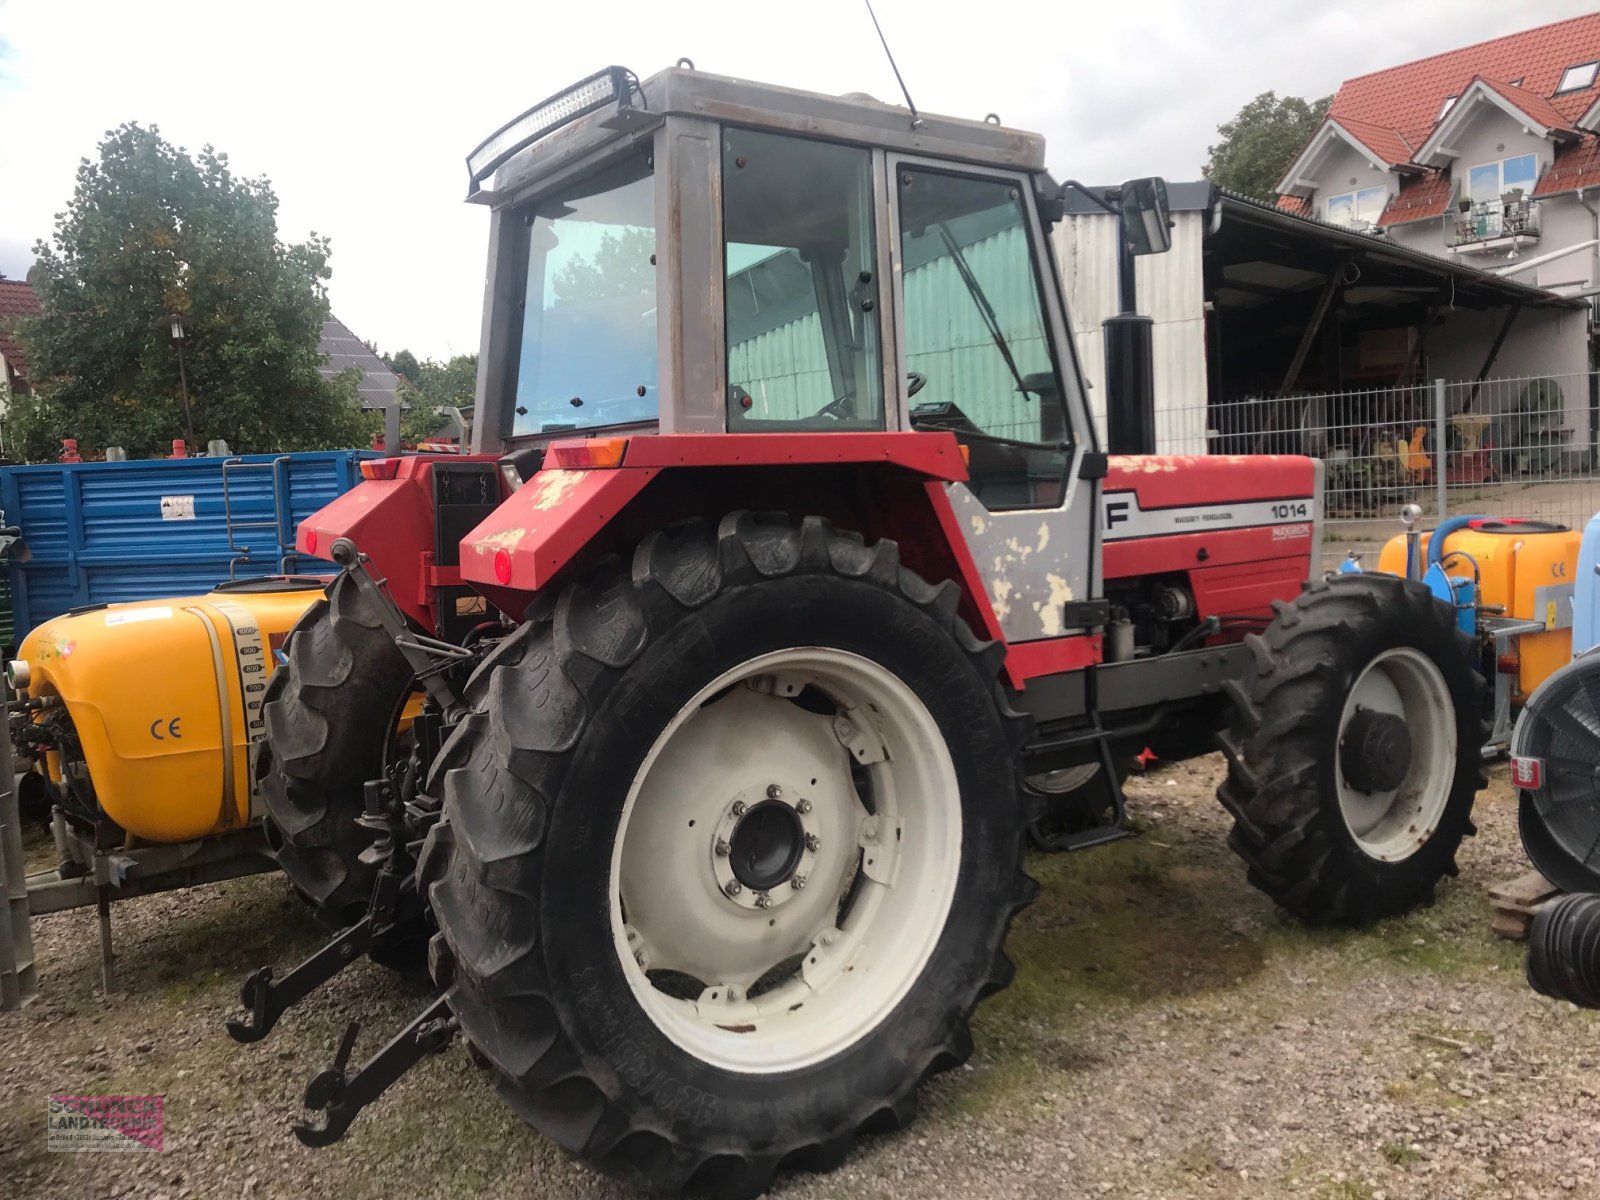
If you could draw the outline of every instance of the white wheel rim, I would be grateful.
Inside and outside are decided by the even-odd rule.
[[[657,738],[630,787],[613,847],[609,901],[615,947],[636,999],[662,1033],[693,1056],[726,1070],[762,1074],[792,1070],[825,1060],[852,1045],[881,1024],[921,975],[946,924],[959,874],[962,831],[959,790],[950,753],[930,712],[910,688],[889,670],[867,658],[831,648],[801,647],[760,656],[718,677],[699,691]],[[767,889],[764,902],[734,878],[733,853],[718,853],[718,842],[734,845],[747,878],[760,861],[748,846],[794,846],[790,829],[804,836],[788,881]],[[792,701],[803,693],[832,701],[833,714],[808,711]],[[852,777],[851,761],[867,782],[876,812],[867,811]],[[761,842],[752,820],[783,831]]]
[[[1387,862],[1401,861],[1416,853],[1435,832],[1445,811],[1453,784],[1457,744],[1454,711],[1448,689],[1436,665],[1419,650],[1399,647],[1381,653],[1371,661],[1356,680],[1343,707],[1334,759],[1341,815],[1359,847],[1372,858]],[[1353,718],[1362,708],[1403,718],[1411,740],[1410,764],[1398,788],[1365,793],[1347,780],[1341,758],[1346,734]]]

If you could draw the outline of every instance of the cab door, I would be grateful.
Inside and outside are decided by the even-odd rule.
[[[1027,176],[908,157],[889,156],[895,311],[903,428],[950,428],[969,452],[969,482],[948,485],[950,499],[1007,641],[1026,642],[1077,632],[1085,621],[1075,604],[1100,595],[1095,513],[1097,482],[1085,476],[1086,462],[1098,462],[1079,371],[1066,326],[1058,281]]]

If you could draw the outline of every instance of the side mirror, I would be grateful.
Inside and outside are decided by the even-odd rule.
[[[1120,211],[1123,233],[1132,254],[1141,255],[1167,252],[1171,246],[1171,223],[1165,181],[1158,176],[1126,181],[1120,189]]]

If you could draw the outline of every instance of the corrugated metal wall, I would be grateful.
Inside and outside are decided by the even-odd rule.
[[[907,272],[904,282],[907,310],[917,319],[906,332],[909,371],[921,373],[929,380],[916,402],[956,402],[989,431],[1025,437],[1038,431],[1037,407],[1019,392],[954,264],[947,256]],[[730,347],[729,379],[746,387],[752,398],[751,417],[788,421],[813,414],[833,400],[819,315],[813,313]],[[1019,244],[1023,234],[1019,227],[988,237],[962,248],[970,269],[983,286],[1022,374],[1049,369],[1031,277],[1010,268],[1026,254]]]
[[[1138,311],[1154,319],[1153,345],[1158,452],[1191,451],[1204,443],[1204,419],[1207,397],[1203,262],[1204,214],[1199,212],[1175,212],[1172,247],[1167,253],[1136,259],[1135,276]],[[1090,400],[1100,436],[1104,438],[1104,347],[1101,321],[1118,311],[1115,221],[1109,214],[1071,214],[1057,226],[1053,238],[1075,340],[1086,377],[1091,385]]]
[[[904,284],[908,311],[917,320],[907,331],[908,369],[928,377],[917,402],[957,402],[989,430],[1025,437],[1039,432],[1037,410],[1021,395],[998,353],[958,354],[960,350],[992,346],[987,330],[950,258],[942,257],[907,273]],[[1137,309],[1155,321],[1153,340],[1158,451],[1191,450],[1204,444],[1207,391],[1202,253],[1204,215],[1195,211],[1174,214],[1173,247],[1168,253],[1136,261]],[[1108,216],[1071,215],[1056,228],[1052,243],[1060,265],[1072,330],[1087,380],[1097,429],[1104,439],[1104,351],[1101,321],[1117,311],[1115,222]],[[751,391],[753,417],[787,420],[812,414],[833,400],[819,317],[814,313],[731,347],[729,377]],[[969,264],[990,298],[1022,374],[1048,369],[1044,340],[1038,325],[1030,277],[1009,267],[1020,258],[1022,230],[1013,228],[963,248]]]
[[[19,526],[32,553],[29,563],[8,562],[17,637],[21,637],[44,620],[83,605],[203,592],[227,578],[236,557],[238,577],[278,573],[283,556],[292,551],[296,525],[359,482],[359,460],[378,456],[367,450],[245,456],[255,469],[229,470],[227,503],[236,526],[235,544],[250,547],[248,557],[230,550],[223,491],[223,461],[219,458],[30,465],[0,468],[0,503],[9,522]],[[329,562],[301,559],[289,565],[294,572],[331,574],[337,569]],[[189,499],[168,512],[193,511],[192,519],[164,514],[163,496]],[[275,502],[274,474],[283,503]]]
[[[1024,438],[1039,436],[1038,403],[1019,391],[951,257],[942,256],[905,275],[906,312],[913,318],[905,332],[908,370],[926,376],[928,382],[916,398],[916,403],[951,402],[960,406],[986,432]],[[1049,370],[1048,352],[1039,319],[1037,295],[1032,277],[1014,267],[1029,258],[1020,226],[963,247],[963,256],[989,299],[1021,375]]]

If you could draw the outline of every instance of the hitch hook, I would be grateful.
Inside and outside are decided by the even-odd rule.
[[[271,966],[264,966],[249,974],[241,988],[241,1003],[250,1011],[247,1019],[225,1018],[226,1030],[235,1041],[248,1044],[263,1039],[286,1011],[370,948],[374,922],[371,912],[341,932],[316,953],[280,980],[275,980]]]
[[[425,1056],[444,1050],[459,1027],[459,1021],[451,1015],[445,998],[435,1000],[374,1055],[353,1072],[347,1070],[361,1023],[352,1021],[342,1037],[332,1065],[314,1076],[307,1085],[303,1103],[307,1110],[324,1114],[321,1125],[305,1120],[296,1120],[291,1128],[300,1142],[308,1147],[321,1148],[340,1140],[361,1110],[381,1096],[398,1079]]]

